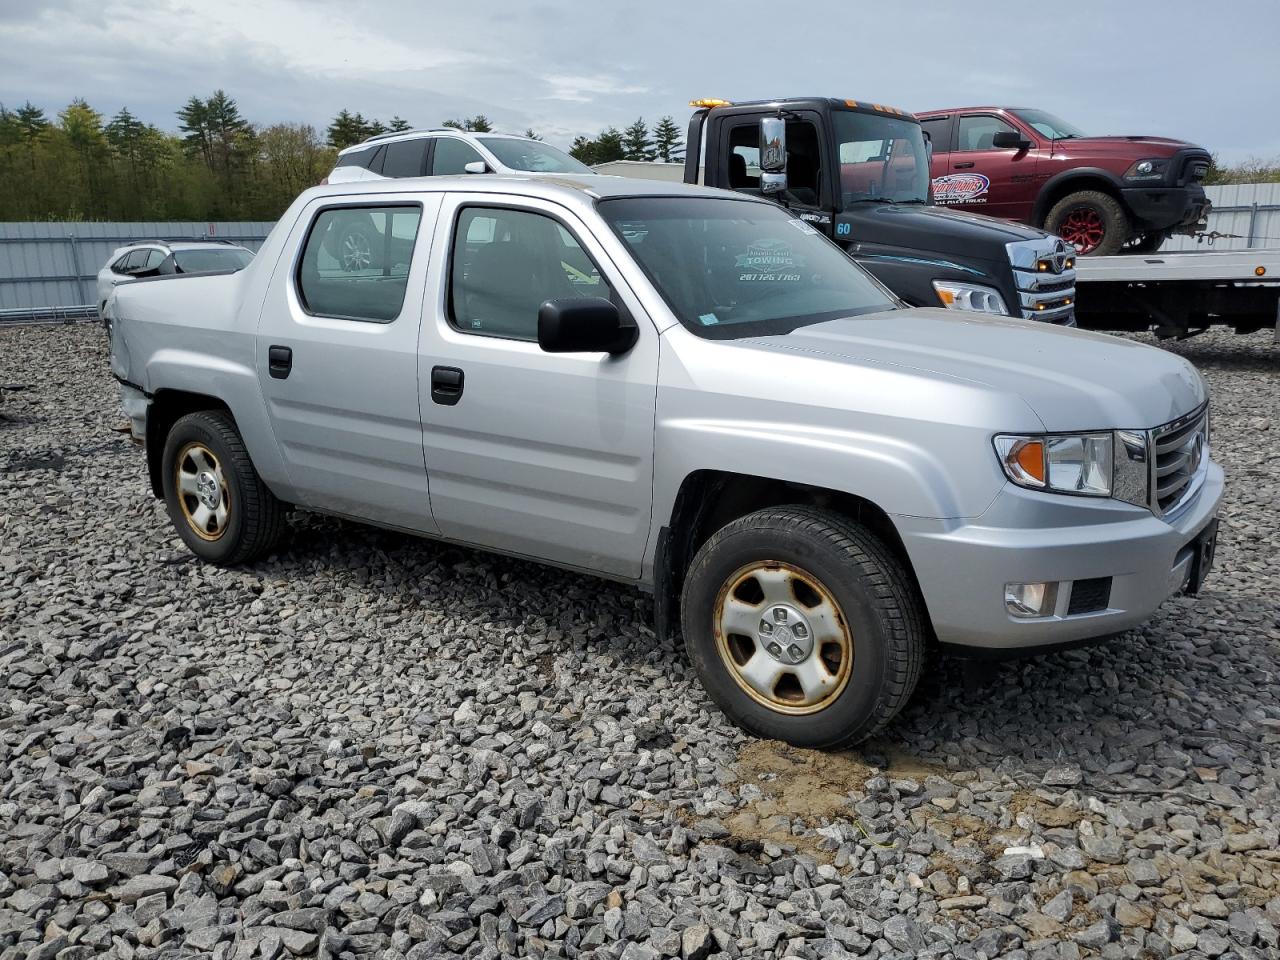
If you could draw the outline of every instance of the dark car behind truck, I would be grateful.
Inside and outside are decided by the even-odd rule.
[[[688,130],[685,181],[699,182],[699,157],[703,157],[702,183],[772,198],[837,242],[902,300],[913,306],[942,306],[1070,324],[1074,322],[1074,252],[1059,239],[1036,228],[939,207],[931,201],[929,147],[917,118],[897,108],[833,98],[797,98],[734,104],[717,100],[698,100]],[[780,122],[778,158],[762,157],[762,121]]]
[[[1202,184],[1212,159],[1204,148],[1181,140],[1144,136],[1090,136],[1046,111],[1031,108],[973,107],[921,112],[917,116],[933,142],[932,172],[935,203],[1025,223],[1064,237],[1081,255],[1154,252],[1173,233],[1194,233],[1208,215],[1209,205]]]

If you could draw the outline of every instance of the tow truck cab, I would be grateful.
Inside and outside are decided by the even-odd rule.
[[[688,130],[684,180],[769,197],[829,236],[906,303],[916,306],[940,306],[1025,317],[1065,324],[1074,324],[1074,253],[1058,239],[1034,228],[934,206],[931,195],[929,143],[916,117],[897,108],[830,98],[797,98],[734,104],[724,100],[695,100]]]

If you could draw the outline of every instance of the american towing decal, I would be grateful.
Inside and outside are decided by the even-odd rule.
[[[978,173],[960,173],[935,178],[932,182],[935,202],[939,204],[956,203],[986,203],[985,195],[989,188],[989,177]]]

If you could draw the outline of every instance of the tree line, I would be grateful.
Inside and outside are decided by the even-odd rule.
[[[126,106],[109,118],[79,97],[53,116],[29,102],[12,110],[0,102],[0,220],[276,220],[301,191],[318,183],[333,167],[337,151],[378,133],[411,129],[411,123],[396,115],[385,124],[342,109],[323,133],[304,123],[252,124],[242,115],[235,100],[221,89],[206,97],[191,96],[175,113],[176,133],[139,120]],[[494,129],[483,115],[443,121],[442,126],[480,132]],[[524,135],[541,139],[533,130]]]
[[[679,127],[671,116],[663,116],[650,131],[642,117],[623,130],[611,126],[594,138],[580,136],[575,139],[569,151],[575,158],[590,165],[620,160],[673,162],[680,163],[684,161],[684,147]]]

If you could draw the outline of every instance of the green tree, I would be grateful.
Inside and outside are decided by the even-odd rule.
[[[670,115],[661,118],[653,129],[653,147],[655,158],[663,162],[679,162],[683,160],[684,148],[680,128]]]
[[[622,134],[623,159],[638,161],[646,161],[653,159],[652,143],[649,138],[646,124],[642,118],[638,118],[635,122],[625,129]]]
[[[177,112],[180,130],[185,134],[183,141],[189,151],[200,156],[211,171],[214,167],[213,145],[208,104],[198,97],[192,96]]]
[[[327,139],[330,146],[340,150],[360,142],[364,139],[364,120],[358,114],[354,115],[345,109],[341,109],[327,129]]]
[[[448,119],[443,122],[442,126],[465,131],[478,132],[492,132],[493,128],[491,123],[485,115],[479,114],[473,117],[460,120],[456,119]]]
[[[397,115],[394,115],[389,123],[387,129],[392,132],[403,132],[412,129],[411,124]]]
[[[532,128],[527,128],[524,134],[525,137],[533,140],[542,141],[543,137],[535,132]]]

